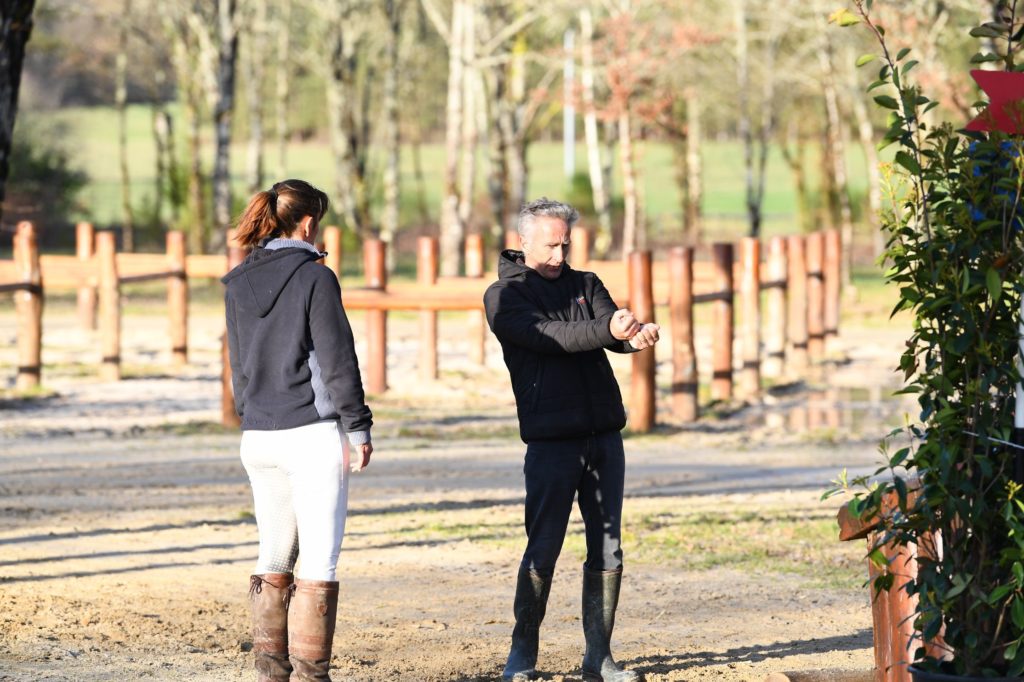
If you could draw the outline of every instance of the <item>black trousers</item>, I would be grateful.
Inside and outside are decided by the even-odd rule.
[[[622,438],[618,430],[580,439],[532,442],[527,445],[524,468],[526,488],[525,525],[528,541],[522,561],[523,567],[544,573],[551,573],[562,548],[574,498],[578,496],[578,504],[584,521],[587,551],[586,568],[593,570],[614,570],[622,567],[621,533],[621,512],[623,499],[624,457]]]

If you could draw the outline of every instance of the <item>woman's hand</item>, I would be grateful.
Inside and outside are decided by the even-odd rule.
[[[363,444],[352,447],[353,451],[351,455],[350,468],[351,472],[359,472],[366,468],[369,464],[373,448],[372,443],[368,443]]]

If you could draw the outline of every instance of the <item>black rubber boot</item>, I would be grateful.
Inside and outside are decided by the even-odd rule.
[[[583,678],[585,682],[639,682],[643,680],[642,675],[636,671],[624,670],[615,662],[611,652],[610,646],[621,582],[622,570],[606,571],[592,571],[583,567],[582,620],[586,643],[586,650],[582,666]]]
[[[544,617],[553,575],[546,575],[533,570],[521,567],[518,576],[514,605],[515,624],[512,635],[512,645],[502,677],[502,682],[525,682],[536,678],[536,666],[539,642],[539,628]]]

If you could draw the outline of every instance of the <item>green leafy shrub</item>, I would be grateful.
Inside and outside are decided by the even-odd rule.
[[[876,589],[905,589],[919,600],[914,625],[921,639],[913,657],[918,668],[979,677],[1016,676],[1024,673],[1024,508],[1021,485],[1022,450],[1014,446],[1015,387],[1019,381],[1020,301],[1024,290],[1024,142],[1019,135],[968,133],[947,123],[930,129],[920,117],[936,105],[910,79],[916,63],[907,48],[891,55],[882,30],[871,18],[871,0],[855,0],[856,13],[844,11],[832,16],[841,25],[863,24],[875,33],[882,50],[879,77],[869,88],[877,104],[890,112],[884,145],[897,144],[894,162],[884,167],[887,200],[881,219],[888,238],[887,281],[900,290],[896,311],[911,310],[915,324],[900,361],[905,393],[916,395],[921,410],[918,419],[886,440],[906,446],[882,447],[889,461],[872,478],[855,481],[868,489],[855,497],[850,510],[884,519],[872,560],[887,569],[875,582]],[[903,588],[902,566],[887,565],[881,547],[890,543],[917,547],[919,574]],[[1006,66],[1013,69],[1014,34],[1021,24],[1009,9],[1007,21],[974,30],[972,36],[999,32],[1001,43],[1011,47]],[[910,472],[920,481],[920,495],[909,495],[905,477]],[[897,498],[899,507],[887,513],[883,498]],[[865,55],[858,63],[869,64],[878,56]]]

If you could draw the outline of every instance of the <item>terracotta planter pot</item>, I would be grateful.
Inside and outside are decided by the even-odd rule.
[[[908,666],[913,682],[1024,682],[1024,677],[1011,677],[989,678],[970,676],[965,676],[943,673],[936,673],[923,671],[913,666]]]

